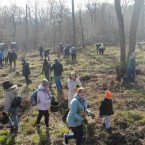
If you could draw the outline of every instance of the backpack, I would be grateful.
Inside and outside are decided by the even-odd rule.
[[[20,106],[21,104],[22,98],[20,96],[16,96],[13,101],[11,105],[11,107],[15,108]]]
[[[36,106],[37,104],[37,94],[38,90],[35,90],[32,94],[30,98],[31,104],[32,106]]]

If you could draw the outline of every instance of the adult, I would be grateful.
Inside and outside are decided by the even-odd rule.
[[[14,49],[13,49],[11,53],[10,54],[9,59],[10,57],[10,66],[12,69],[12,63],[14,63],[14,70],[16,67],[17,54]]]
[[[39,46],[39,53],[41,58],[43,59],[43,53],[44,51],[42,46]]]
[[[56,50],[57,58],[60,59],[60,53],[61,55],[60,47],[58,46],[56,46]]]
[[[69,44],[70,45],[66,45],[63,50],[64,52],[64,59],[69,59],[69,57],[71,45]]]
[[[4,59],[5,63],[5,65],[8,64],[8,49],[5,48],[3,54]]]
[[[4,67],[3,66],[3,53],[4,52],[0,51],[0,68]]]
[[[80,145],[82,144],[83,132],[83,122],[85,119],[85,115],[87,114],[91,114],[91,113],[87,108],[87,103],[85,95],[85,91],[84,88],[80,87],[77,91],[77,93],[75,94],[73,99],[70,104],[70,110],[68,114],[67,121],[67,122],[71,129],[73,133],[74,134],[64,134],[64,141],[67,145],[68,144],[68,140],[71,139],[75,139],[76,141],[76,145]]]
[[[44,116],[45,118],[45,124],[46,128],[49,128],[49,114],[48,109],[50,108],[51,100],[51,94],[49,88],[49,84],[48,80],[44,79],[40,85],[38,87],[37,100],[37,104],[36,106],[39,112],[38,117],[37,115],[37,119],[36,126],[39,127],[40,125],[41,118]]]
[[[96,47],[97,53],[98,54],[100,46],[101,46],[101,43],[96,43]]]
[[[47,59],[44,59],[43,67],[42,71],[42,75],[44,72],[45,75],[45,77],[49,82],[50,78],[50,72],[51,66],[48,62]]]
[[[64,47],[62,43],[62,41],[59,46],[60,48],[60,53],[62,54],[63,53],[63,49]]]
[[[62,64],[57,60],[59,59],[55,59],[54,63],[51,68],[51,72],[53,69],[54,73],[54,76],[56,85],[58,92],[62,92],[62,88],[61,77],[63,71],[63,67]]]
[[[45,60],[47,57],[49,62],[49,53],[50,49],[46,49],[44,52],[44,56]]]
[[[70,103],[72,100],[75,94],[77,89],[79,89],[77,88],[82,86],[82,85],[81,81],[77,78],[77,76],[75,72],[71,72],[69,76],[69,79],[67,85],[69,90],[68,95],[68,109],[70,107]]]
[[[23,66],[22,70],[22,74],[25,78],[26,83],[28,86],[31,82],[31,80],[29,78],[30,72],[29,63],[25,61],[27,60],[23,59],[22,60],[22,66]]]
[[[76,62],[76,55],[77,49],[74,47],[71,48],[72,61],[72,62]]]
[[[10,133],[17,132],[18,130],[18,117],[17,115],[18,111],[18,107],[12,107],[11,105],[15,97],[18,96],[18,89],[17,85],[12,85],[14,84],[10,81],[7,81],[3,82],[3,87],[5,95],[4,108],[4,112],[10,114],[11,117],[9,117],[9,121],[8,123],[10,127]],[[13,124],[14,121],[14,126]]]
[[[133,51],[129,59],[127,70],[127,76],[121,79],[121,84],[126,81],[130,80],[131,82],[131,84],[135,84],[135,72],[136,58],[136,53],[134,52]]]
[[[105,50],[105,47],[103,43],[102,42],[99,48],[99,51],[100,55],[103,55]]]

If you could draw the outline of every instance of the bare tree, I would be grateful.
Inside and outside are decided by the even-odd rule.
[[[115,8],[118,21],[119,29],[120,43],[120,57],[121,71],[124,71],[125,68],[124,67],[126,66],[126,62],[125,47],[125,34],[124,25],[124,21],[121,9],[120,0],[114,0],[115,4]]]
[[[128,60],[129,58],[131,54],[131,53],[135,51],[136,39],[137,28],[139,20],[139,18],[141,10],[141,6],[143,5],[144,1],[145,0],[135,0],[134,8],[132,17],[130,29],[129,38],[129,45]]]

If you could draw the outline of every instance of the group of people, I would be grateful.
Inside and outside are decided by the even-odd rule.
[[[12,64],[14,64],[14,70],[16,67],[17,53],[16,53],[14,48],[13,50],[5,48],[4,51],[0,51],[0,68],[3,68],[4,64],[6,67],[6,65],[10,64],[11,69],[12,68]],[[4,63],[3,62],[4,60]]]
[[[96,46],[97,54],[100,53],[100,55],[103,55],[105,50],[105,45],[102,43],[96,43]]]
[[[62,43],[61,42],[59,46],[56,46],[55,51],[57,58],[59,61],[61,59],[61,55],[63,55],[63,59],[69,59],[69,56],[71,56],[71,59],[74,64],[76,61],[76,55],[77,51],[76,47],[72,46],[70,45],[72,44],[66,44],[64,47]],[[39,46],[39,52],[41,59],[46,58],[48,58],[49,61],[49,53],[50,49],[48,49],[44,50],[42,46]]]
[[[88,108],[87,96],[85,94],[85,90],[82,86],[82,84],[79,78],[75,72],[70,72],[69,77],[67,84],[68,88],[68,112],[67,116],[66,121],[68,125],[71,129],[73,133],[71,134],[64,134],[64,141],[67,145],[70,139],[75,139],[76,141],[76,145],[80,145],[82,144],[83,134],[83,125],[86,121],[86,115],[92,116],[95,117],[94,115]],[[40,128],[40,122],[42,117],[44,116],[45,127],[49,129],[49,111],[48,111],[51,105],[51,100],[52,94],[51,96],[50,81],[50,75],[51,71],[54,71],[54,78],[58,92],[62,92],[63,89],[61,81],[61,78],[63,70],[63,66],[60,62],[59,59],[55,59],[53,64],[51,65],[45,57],[44,60],[42,70],[42,74],[45,74],[45,79],[40,84],[37,89],[37,104],[36,106],[39,112],[36,121],[36,126]],[[18,95],[18,87],[11,82],[9,81],[5,81],[4,83],[3,81],[3,86],[5,94],[5,100],[3,113],[4,112],[12,115],[9,117],[9,121],[8,123],[10,127],[10,133],[16,132],[17,134],[19,125],[18,124],[18,117],[17,115],[18,111],[18,107],[14,108],[11,105],[16,95],[17,97]],[[114,114],[113,110],[112,99],[112,92],[106,88],[104,94],[104,98],[101,103],[99,109],[99,114],[102,119],[103,116],[102,125],[106,130],[108,133],[112,133],[112,129],[110,125],[110,115]],[[135,61],[136,55],[134,51],[129,59],[128,68],[128,73],[127,77],[122,78],[121,81],[122,83],[129,79],[131,79],[134,84],[135,78]],[[26,83],[28,85],[32,82],[29,78],[30,72],[29,63],[24,59],[22,59],[22,63],[23,67],[22,72],[25,77]],[[68,55],[68,51],[67,49],[65,56],[67,59]],[[70,49],[71,45],[69,45],[64,48]]]

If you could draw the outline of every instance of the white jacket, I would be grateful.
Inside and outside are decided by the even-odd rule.
[[[70,105],[70,103],[76,93],[77,89],[76,91],[76,87],[78,84],[81,88],[82,84],[79,79],[73,80],[71,79],[69,80],[67,85],[68,85],[69,92],[68,93],[68,108]]]
[[[45,90],[42,84],[41,83],[38,87],[37,98],[37,102],[38,102],[36,106],[38,110],[48,110],[50,108],[51,102],[51,94],[49,90],[47,91]]]
[[[4,51],[3,54],[4,59],[5,58],[8,57],[8,51]]]

